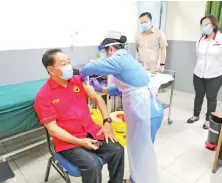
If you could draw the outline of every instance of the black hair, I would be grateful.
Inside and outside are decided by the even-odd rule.
[[[115,42],[121,43],[122,44],[112,45],[116,50],[121,49],[123,49],[125,46],[126,41],[127,43],[127,37],[123,35],[119,38],[121,39],[119,39],[105,38],[102,42],[102,43],[100,44],[105,45],[112,43],[116,43]],[[108,48],[109,47],[105,47],[106,51]]]
[[[201,26],[203,21],[203,20],[208,19],[209,19],[212,24],[215,28],[213,30],[214,33],[216,33],[220,30],[218,21],[217,17],[213,16],[214,15],[211,15],[207,16],[203,16],[205,17],[201,18],[200,23]]]
[[[152,20],[152,16],[151,13],[147,12],[142,13],[139,17],[140,18],[146,16],[151,20]]]
[[[60,49],[56,48],[57,49],[50,49],[45,52],[42,57],[42,62],[46,69],[47,69],[48,66],[53,66],[54,64],[54,62],[53,55],[59,52],[61,53],[64,52]]]

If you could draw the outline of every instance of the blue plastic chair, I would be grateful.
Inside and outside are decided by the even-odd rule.
[[[66,182],[67,183],[71,183],[69,175],[70,176],[77,177],[81,177],[81,172],[78,167],[70,162],[66,159],[59,153],[55,153],[54,151],[54,147],[51,141],[50,136],[47,130],[46,128],[46,133],[47,141],[50,153],[53,156],[49,158],[47,167],[45,177],[45,182],[47,182],[49,177],[51,167],[52,165],[55,169],[61,176]],[[103,158],[98,157],[101,162],[102,166],[103,165],[106,163],[101,159]]]

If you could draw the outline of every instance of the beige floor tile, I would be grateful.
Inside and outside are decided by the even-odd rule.
[[[160,171],[159,172],[159,177],[160,183],[188,183],[186,182],[183,180],[182,180],[168,171],[166,170],[162,170]]]
[[[164,143],[156,147],[155,147],[158,164],[164,167],[167,167],[173,162],[180,157],[188,150],[191,145],[189,138],[187,134],[183,132],[180,132],[170,138]]]
[[[220,178],[219,173],[217,174],[213,174],[211,171],[211,169],[208,169],[208,170],[203,173],[205,174],[201,174],[203,175],[194,183],[222,183],[222,173]]]
[[[18,155],[17,157],[12,157],[16,164],[18,166],[22,173],[26,171],[27,169],[27,171],[32,168],[38,167],[39,165],[44,164],[47,162],[47,159],[39,152],[37,148],[33,148],[33,149],[27,151],[21,156]]]
[[[216,173],[217,176],[221,178],[222,178],[222,166]]]
[[[29,183],[43,183],[44,181],[45,174],[46,170],[47,164],[43,164],[38,166],[37,166],[21,171],[23,175],[28,182]],[[61,177],[56,170],[52,167],[51,167],[48,183],[50,183],[57,180]]]
[[[43,144],[37,147],[41,154],[48,159],[50,156],[51,158],[51,155],[49,151],[48,145],[46,144],[47,143]]]
[[[61,178],[59,178],[59,179],[53,182],[54,183],[65,183],[63,179]]]
[[[7,161],[8,162],[10,167],[12,170],[12,171],[16,171],[20,169],[18,167],[12,158],[8,158]]]
[[[193,183],[202,175],[205,170],[206,172],[207,167],[204,167],[202,164],[202,163],[195,161],[189,161],[189,159],[185,159],[182,157],[173,162],[169,167],[166,168],[166,169],[180,178],[185,181],[189,183]]]

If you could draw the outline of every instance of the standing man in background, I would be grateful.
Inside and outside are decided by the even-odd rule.
[[[149,12],[145,12],[140,15],[140,27],[141,33],[138,34],[136,38],[136,48],[140,63],[144,65],[145,69],[149,69],[150,71],[154,71],[163,72],[164,70],[165,63],[166,57],[166,50],[167,42],[164,33],[160,30],[156,28],[153,28],[152,21],[152,16]]]

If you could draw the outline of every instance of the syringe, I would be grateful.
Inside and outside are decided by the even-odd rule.
[[[95,79],[97,79],[103,77],[102,75],[96,77],[90,78],[90,80]]]

